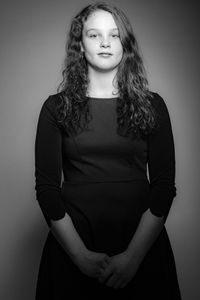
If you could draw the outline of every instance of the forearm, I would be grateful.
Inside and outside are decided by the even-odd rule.
[[[158,217],[152,214],[149,208],[148,210],[144,212],[141,219],[136,231],[131,240],[131,241],[128,246],[126,251],[129,256],[134,257],[141,262],[156,239],[163,228],[164,224],[164,218],[162,217]]]
[[[85,245],[81,239],[73,224],[71,217],[66,213],[64,217],[64,218],[55,221],[51,219],[51,230],[53,234],[58,241],[73,261],[75,261],[80,254],[83,253],[87,252],[87,249]]]

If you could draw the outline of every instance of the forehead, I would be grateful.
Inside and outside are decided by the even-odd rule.
[[[89,30],[90,28],[103,29],[112,29],[117,28],[117,26],[111,13],[101,10],[97,10],[99,11],[94,12],[90,15],[88,17],[84,24],[84,28],[85,30]]]

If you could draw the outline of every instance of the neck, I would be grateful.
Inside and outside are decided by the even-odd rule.
[[[89,82],[88,89],[88,93],[92,98],[92,96],[97,97],[113,97],[114,95],[116,96],[113,92],[117,93],[117,86],[115,82],[116,81],[113,81],[117,71],[115,69],[109,72],[99,72],[93,69],[89,68],[88,71]]]

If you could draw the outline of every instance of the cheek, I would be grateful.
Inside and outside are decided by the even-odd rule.
[[[116,53],[117,56],[120,60],[123,56],[123,48],[119,48]]]
[[[85,51],[85,56],[86,60],[90,61],[94,59],[95,55],[94,50],[93,52],[90,48],[89,50]]]
[[[85,54],[90,56],[94,56],[97,52],[97,50],[94,44],[90,45],[88,44],[85,48]]]
[[[121,43],[120,42],[115,45],[116,49],[116,54],[119,55],[123,55],[123,48]]]

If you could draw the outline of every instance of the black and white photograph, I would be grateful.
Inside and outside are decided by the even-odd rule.
[[[105,1],[67,1],[59,0],[3,2],[0,21],[1,43],[0,119],[1,125],[1,210],[1,281],[0,298],[4,300],[67,300],[76,299],[190,300],[200,300],[200,289],[198,281],[200,268],[199,253],[200,249],[199,210],[200,177],[199,150],[200,109],[198,88],[200,39],[199,20],[199,6],[197,1],[147,1],[143,0]]]

